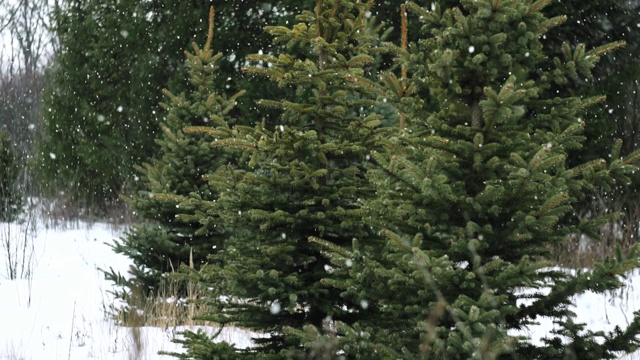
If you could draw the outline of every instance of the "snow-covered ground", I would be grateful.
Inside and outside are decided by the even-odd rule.
[[[127,258],[113,253],[105,243],[110,243],[121,234],[124,229],[102,224],[81,224],[74,229],[48,229],[41,224],[33,229],[32,248],[29,243],[23,253],[26,227],[0,223],[0,360],[109,359],[174,359],[170,357],[157,355],[159,351],[181,351],[180,346],[170,341],[181,329],[140,328],[140,336],[142,347],[141,356],[133,356],[135,349],[131,328],[117,327],[105,312],[112,300],[108,292],[110,285],[98,269],[112,267],[125,275],[129,265]],[[24,252],[26,261],[33,255],[30,265],[32,272],[26,279],[8,280],[6,241],[9,237],[18,248],[12,247],[14,263],[20,263]],[[235,343],[239,348],[250,345],[250,335],[238,329],[225,329],[220,338]]]
[[[132,329],[117,326],[104,312],[113,301],[107,291],[111,287],[98,269],[111,267],[124,274],[130,265],[125,257],[114,254],[106,244],[120,236],[124,229],[102,224],[81,224],[71,229],[48,229],[43,225],[34,226],[30,238],[26,227],[0,223],[0,360],[103,359],[155,359],[172,358],[158,355],[158,351],[181,351],[180,347],[170,341],[181,329],[140,328],[142,356],[134,356],[135,350]],[[593,294],[586,294],[578,298],[576,311],[579,320],[587,323],[591,329],[611,330],[615,325],[625,326],[631,319],[633,311],[640,308],[640,274],[630,277],[629,288],[620,296],[601,296]],[[226,329],[221,338],[242,347],[250,346],[250,335],[238,329]],[[26,263],[24,279],[8,280],[8,257],[13,259],[12,264]],[[552,324],[544,323],[528,332],[534,337],[543,337],[550,329]],[[5,239],[12,239],[12,257],[7,254]],[[640,359],[639,354],[624,359]]]

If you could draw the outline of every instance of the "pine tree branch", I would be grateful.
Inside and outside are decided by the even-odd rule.
[[[213,4],[212,6],[211,4],[210,8],[208,20],[208,26],[207,39],[205,44],[204,51],[209,51],[213,37],[214,25],[214,18],[215,12]]]
[[[541,35],[548,31],[552,28],[560,25],[565,22],[566,22],[567,18],[567,17],[563,15],[561,16],[557,16],[553,18],[549,19],[544,22],[543,22],[541,26],[534,30],[534,33],[540,36]]]
[[[547,6],[553,0],[540,0],[531,5],[531,6],[527,13],[527,14],[531,14],[535,12],[539,11],[543,8]]]
[[[605,54],[606,53],[622,47],[626,46],[626,42],[624,41],[615,41],[595,48],[590,50],[586,52],[586,56],[596,56],[598,57]]]
[[[545,213],[554,208],[555,208],[562,203],[569,199],[569,196],[565,194],[558,194],[547,201],[543,207],[539,212],[535,214],[535,217],[538,218],[542,217]]]

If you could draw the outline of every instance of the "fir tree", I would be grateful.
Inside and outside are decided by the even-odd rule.
[[[625,158],[620,156],[621,141],[615,142],[609,162],[600,159],[575,165],[569,161],[584,142],[585,109],[604,99],[563,96],[545,97],[551,87],[568,88],[591,76],[591,71],[603,54],[622,45],[616,42],[592,49],[563,45],[563,57],[546,60],[542,38],[546,32],[565,21],[565,17],[546,18],[541,12],[550,0],[482,1],[461,1],[462,7],[424,9],[412,3],[408,5],[423,21],[422,38],[399,60],[408,66],[409,79],[419,94],[430,94],[421,100],[409,95],[399,107],[406,118],[406,128],[384,140],[386,150],[372,153],[375,165],[368,174],[378,196],[364,200],[370,224],[379,229],[388,243],[380,255],[364,246],[371,240],[355,241],[351,249],[316,239],[330,252],[334,271],[331,284],[341,290],[346,302],[367,304],[351,310],[358,313],[356,323],[334,322],[335,333],[322,335],[314,328],[294,332],[311,348],[323,346],[333,354],[362,359],[391,358],[476,358],[593,359],[616,358],[619,352],[631,352],[639,346],[640,316],[637,312],[627,328],[595,333],[576,321],[570,307],[575,295],[589,291],[601,293],[622,287],[625,274],[640,266],[636,248],[595,265],[593,269],[575,271],[553,268],[548,259],[550,246],[567,241],[569,235],[584,234],[597,238],[600,225],[617,218],[617,213],[585,220],[575,217],[575,204],[596,187],[605,188],[630,181],[628,175],[637,168],[630,164],[640,157],[638,150]],[[553,319],[556,327],[539,346],[520,333],[544,316]],[[419,103],[436,105],[435,109],[414,107]]]
[[[212,123],[221,122],[232,124],[236,121],[230,114],[243,91],[230,97],[218,91],[214,81],[219,75],[219,62],[223,55],[219,53],[215,54],[211,48],[213,25],[213,12],[211,12],[208,40],[204,48],[200,49],[194,44],[193,53],[187,53],[186,66],[189,72],[192,89],[188,94],[175,95],[167,90],[163,91],[170,102],[161,104],[167,112],[166,124],[162,125],[163,138],[156,140],[158,157],[138,168],[143,189],[138,195],[127,199],[137,213],[147,223],[135,226],[119,241],[115,241],[114,250],[129,257],[135,265],[132,269],[133,280],[124,281],[126,285],[139,287],[145,296],[160,285],[160,274],[177,271],[181,265],[193,263],[197,270],[207,260],[207,256],[221,248],[223,236],[222,226],[211,224],[206,231],[197,231],[201,226],[199,222],[184,220],[189,214],[179,206],[187,196],[194,196],[203,201],[214,201],[219,195],[208,183],[204,175],[215,171],[218,167],[234,161],[230,150],[217,148],[212,150],[209,143],[215,139],[208,136],[196,137],[189,136],[181,130],[187,126],[201,126]],[[112,280],[122,284],[123,278],[112,271],[107,274]],[[180,220],[179,215],[186,217]]]
[[[266,75],[284,90],[295,90],[296,97],[260,101],[261,105],[280,109],[282,114],[274,127],[259,123],[254,128],[222,125],[212,128],[190,128],[194,132],[204,132],[218,139],[213,146],[243,149],[247,162],[209,176],[221,195],[216,202],[185,201],[197,210],[196,216],[206,225],[212,215],[219,216],[228,228],[230,236],[225,242],[225,250],[212,257],[219,265],[206,266],[202,285],[209,290],[209,301],[222,310],[204,318],[224,324],[228,323],[258,332],[269,334],[268,338],[255,339],[257,346],[248,356],[252,358],[259,355],[294,356],[301,350],[298,339],[285,334],[285,327],[302,328],[306,323],[320,328],[332,319],[349,319],[352,315],[339,291],[322,283],[332,271],[319,246],[308,241],[308,237],[317,237],[340,246],[348,245],[354,239],[371,236],[369,228],[363,221],[361,201],[374,195],[364,175],[367,156],[373,145],[380,122],[379,116],[368,114],[373,103],[369,98],[371,89],[357,89],[353,77],[364,78],[370,74],[365,71],[376,58],[378,35],[371,25],[370,12],[373,2],[317,0],[314,11],[302,11],[294,27],[268,26],[265,30],[274,35],[276,44],[285,44],[288,52],[249,56],[256,65],[247,68],[248,72]],[[186,332],[188,357],[202,358],[202,335]]]

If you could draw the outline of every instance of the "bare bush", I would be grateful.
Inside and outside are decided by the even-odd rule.
[[[5,265],[5,273],[4,277],[10,280],[21,279],[32,280],[35,264],[35,246],[34,242],[36,234],[37,210],[34,204],[28,204],[27,209],[16,221],[9,223],[6,222],[0,223],[0,246],[3,254]]]

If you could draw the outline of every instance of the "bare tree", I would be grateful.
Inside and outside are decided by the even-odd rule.
[[[38,190],[30,172],[29,161],[38,151],[36,142],[37,134],[43,123],[42,99],[44,87],[44,73],[52,52],[50,29],[50,18],[51,7],[48,0],[0,0],[0,35],[3,41],[0,50],[0,132],[7,134],[17,151],[20,170],[18,183],[13,191],[26,200],[27,195],[38,195]],[[27,203],[29,209],[16,218],[0,223],[0,246],[7,265],[5,276],[11,279],[20,278],[31,279],[34,263],[33,242],[36,211],[32,203]],[[0,201],[6,200],[9,194],[0,194]]]
[[[0,10],[6,10],[1,13],[4,15],[0,15],[0,32],[2,32],[6,29],[12,24],[18,10],[18,6],[9,6],[7,1],[2,0],[0,3]]]
[[[42,123],[42,112],[41,99],[44,87],[44,69],[48,64],[52,50],[52,40],[50,22],[52,8],[56,3],[50,4],[48,0],[0,0],[0,19],[0,36],[9,41],[4,41],[0,56],[0,129],[10,135],[21,154],[28,157],[33,156],[35,151],[35,136]]]
[[[12,20],[9,25],[12,37],[15,41],[21,58],[21,65],[22,69],[28,77],[36,72],[40,64],[46,51],[51,38],[48,34],[48,19],[49,5],[47,0],[21,0],[12,11],[14,14]]]

